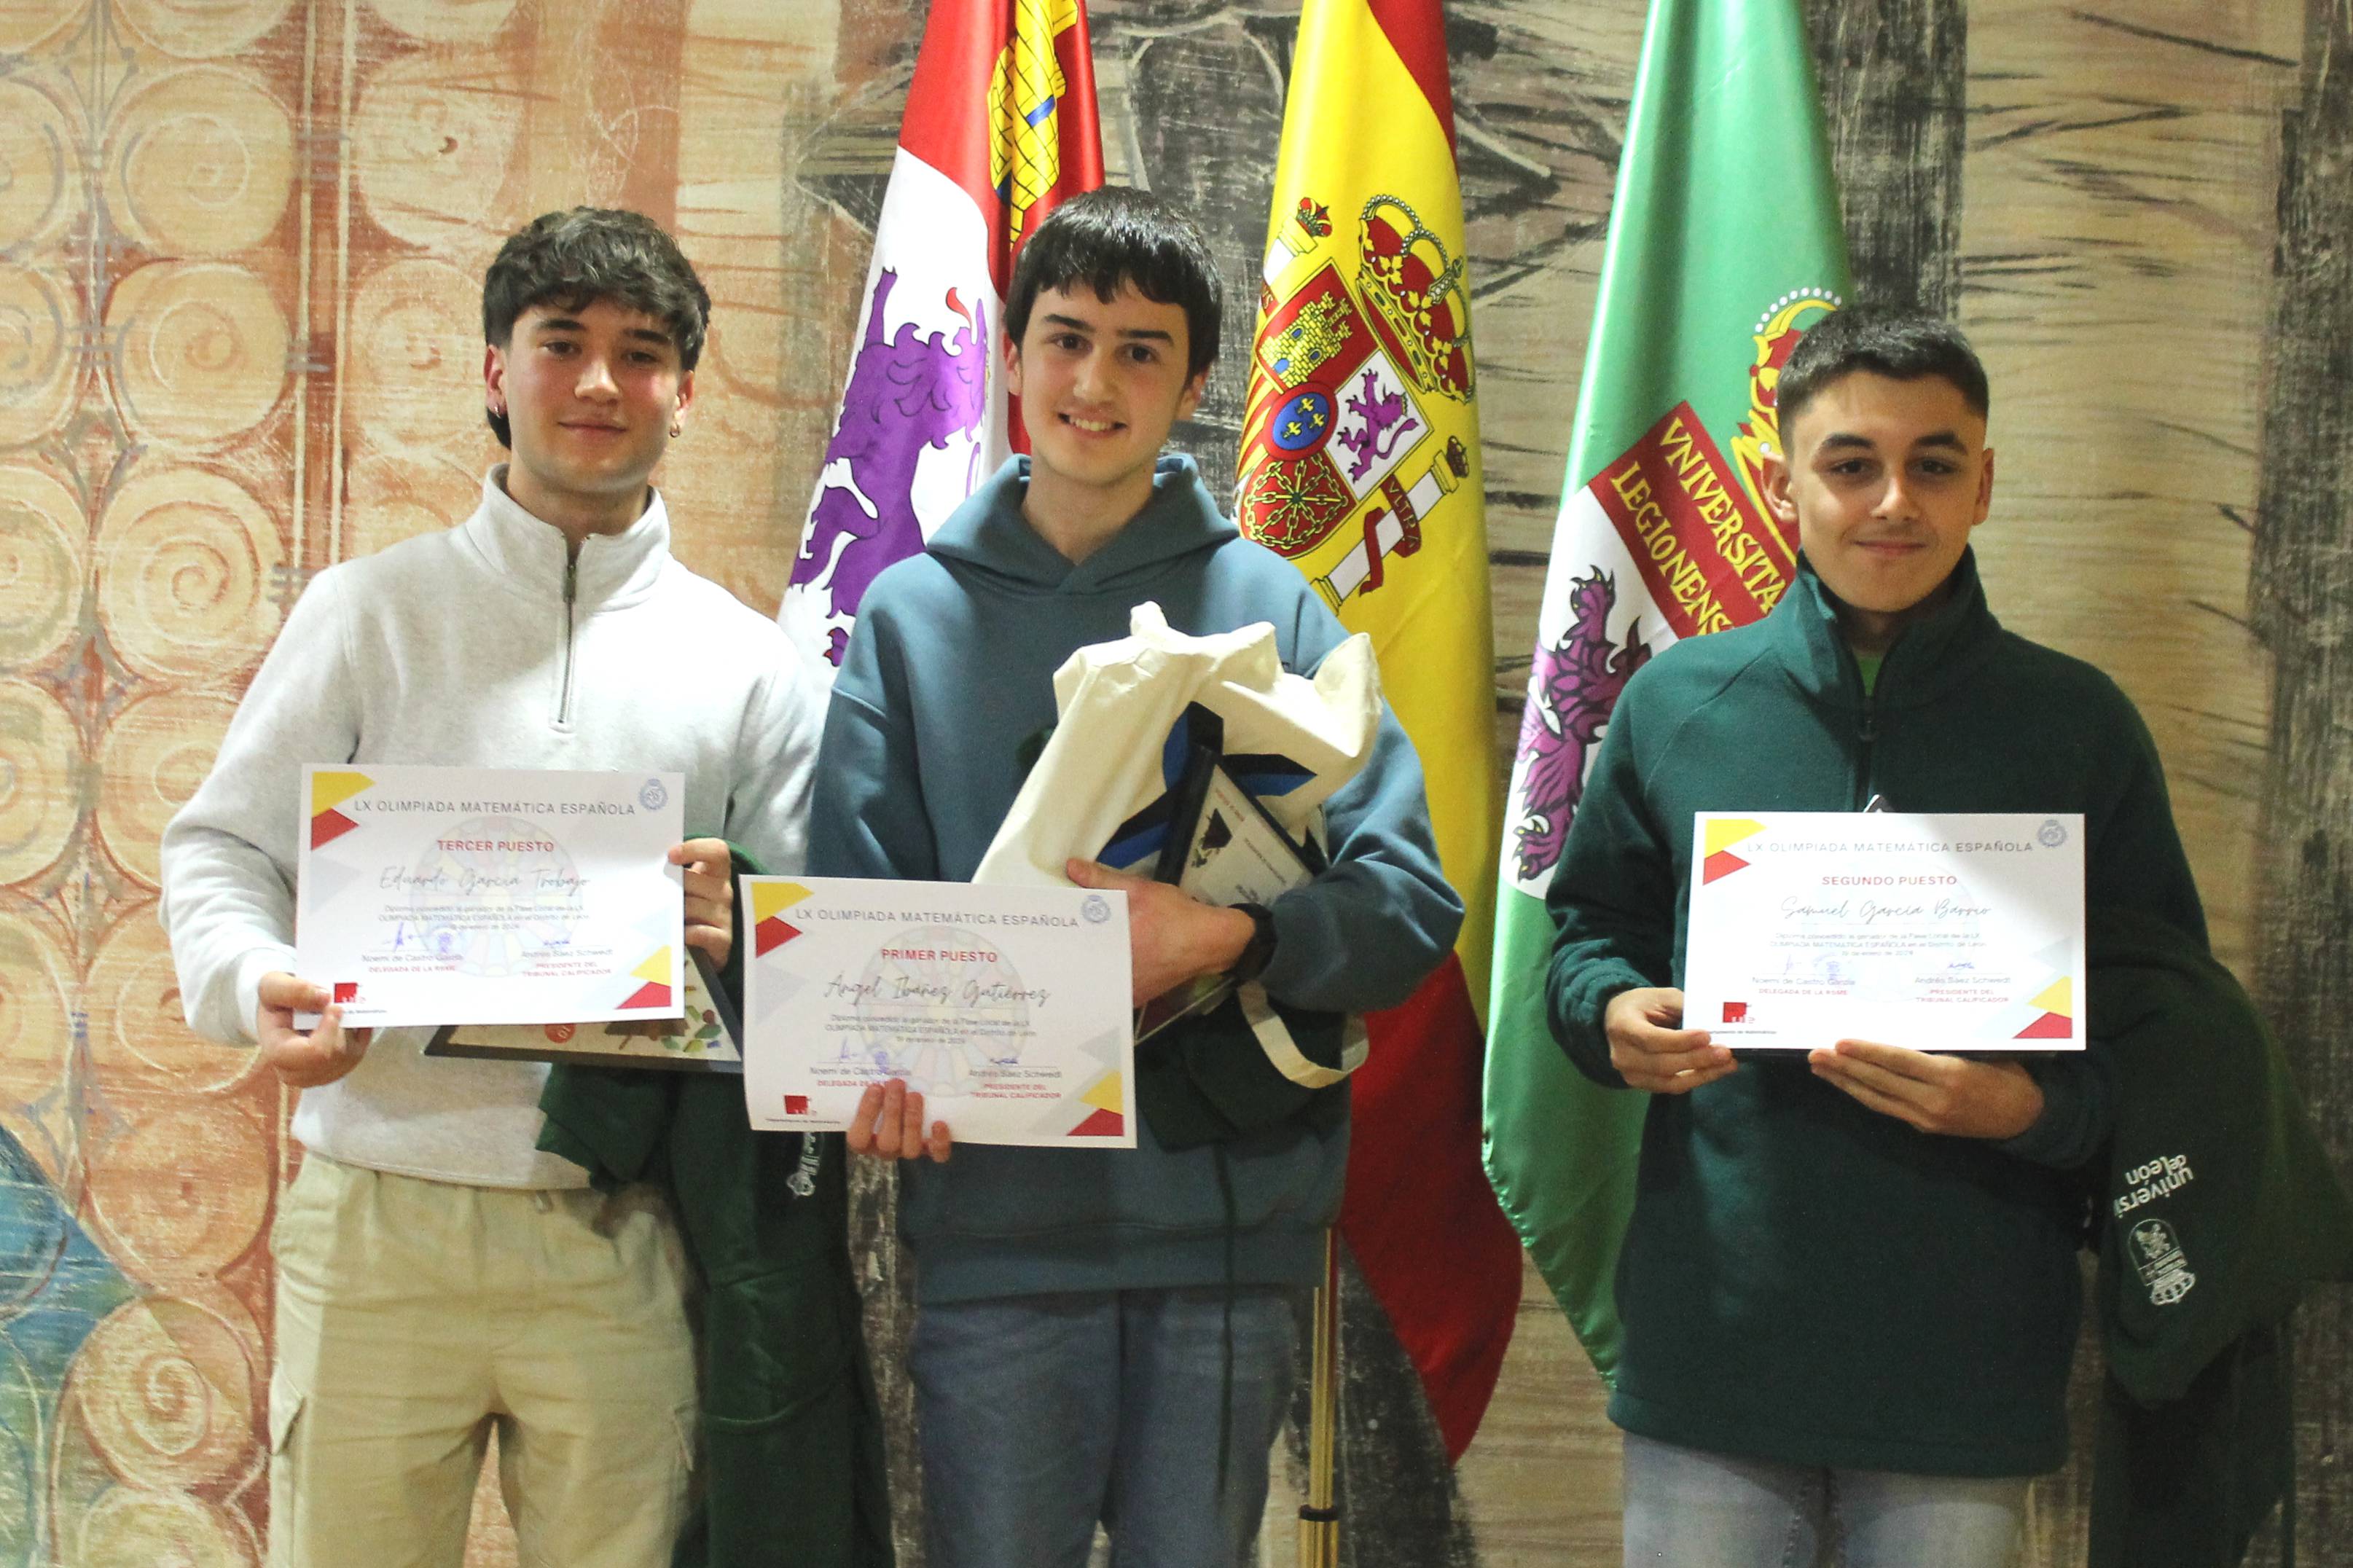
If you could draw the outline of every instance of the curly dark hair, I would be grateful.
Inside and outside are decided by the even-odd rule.
[[[511,341],[515,321],[528,310],[550,302],[575,310],[601,299],[613,300],[663,321],[671,337],[684,372],[693,371],[705,341],[711,300],[696,273],[670,237],[650,219],[634,211],[579,206],[543,215],[508,238],[486,272],[482,303],[485,342],[503,348]],[[502,446],[512,446],[510,423],[504,415],[486,410],[486,420]]]

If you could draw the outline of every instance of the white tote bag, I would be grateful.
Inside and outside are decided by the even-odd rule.
[[[1296,842],[1304,838],[1323,802],[1356,774],[1368,758],[1382,707],[1370,639],[1355,634],[1325,656],[1313,680],[1282,668],[1272,625],[1261,622],[1214,636],[1195,637],[1173,631],[1156,603],[1134,606],[1129,637],[1078,648],[1054,675],[1059,722],[974,876],[975,882],[1066,886],[1065,862],[1097,856],[1123,825],[1167,791],[1163,753],[1172,729],[1189,704],[1198,703],[1220,717],[1228,754],[1270,753],[1287,758],[1307,773],[1305,783],[1260,803]]]

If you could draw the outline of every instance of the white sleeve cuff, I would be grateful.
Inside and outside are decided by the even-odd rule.
[[[238,963],[234,994],[238,1013],[234,1038],[248,1044],[255,1043],[259,1002],[259,985],[262,976],[274,972],[296,973],[296,952],[290,946],[273,945],[253,949]]]

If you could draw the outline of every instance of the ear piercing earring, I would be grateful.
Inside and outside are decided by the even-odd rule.
[[[674,439],[680,437],[682,433],[682,422],[674,420],[670,426],[669,431],[670,437]]]

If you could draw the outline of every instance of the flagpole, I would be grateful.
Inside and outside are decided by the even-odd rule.
[[[1326,1229],[1324,1278],[1314,1297],[1307,1502],[1300,1508],[1299,1568],[1338,1568],[1339,1512],[1335,1503],[1339,1360],[1339,1289],[1336,1229]]]

